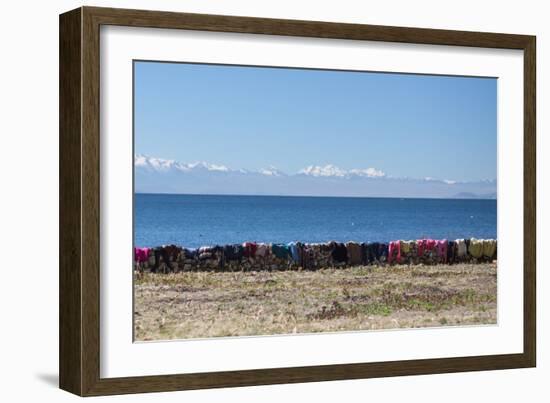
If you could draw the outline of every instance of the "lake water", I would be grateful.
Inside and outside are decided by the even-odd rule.
[[[472,238],[497,238],[497,200],[427,199],[315,197],[243,196],[142,194],[135,194],[134,207],[134,241],[136,246],[157,246],[165,244],[175,244],[188,247],[219,244],[240,243],[246,241],[287,243],[291,241],[314,242],[324,242],[332,240],[343,242],[350,240],[361,242],[379,241],[384,242],[400,239],[417,239],[427,237],[441,239]]]

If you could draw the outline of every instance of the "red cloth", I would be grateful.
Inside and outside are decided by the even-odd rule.
[[[134,260],[139,263],[147,262],[149,258],[150,254],[150,248],[136,248],[138,247],[134,248]]]
[[[424,255],[424,252],[428,251],[428,252],[433,250],[436,246],[436,241],[432,239],[423,239],[415,241],[417,244],[418,256],[421,257]]]
[[[245,242],[243,245],[244,248],[243,255],[248,258],[252,258],[255,257],[257,249],[257,244],[253,242]]]
[[[436,246],[437,254],[441,261],[446,263],[447,261],[448,242],[445,238],[444,240],[437,240],[436,242]]]
[[[418,240],[416,241],[417,245],[418,256],[421,257],[423,256],[426,242],[426,240],[424,239],[420,240]]]
[[[396,261],[397,263],[401,263],[401,254],[400,241],[391,241],[389,245],[388,254],[388,263],[390,263],[391,264],[394,257],[394,254],[396,254]]]

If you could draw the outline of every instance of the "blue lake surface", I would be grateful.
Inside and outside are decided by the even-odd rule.
[[[208,245],[238,243],[248,241],[282,243],[293,241],[312,242],[324,242],[332,240],[344,242],[350,240],[365,242],[425,238],[449,239],[464,238],[497,238],[497,200],[366,198],[323,197],[246,196],[135,194],[134,203],[134,242],[136,246],[157,246],[171,243],[193,248]]]

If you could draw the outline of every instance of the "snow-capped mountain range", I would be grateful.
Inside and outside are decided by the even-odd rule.
[[[474,182],[461,182],[445,179],[438,179],[427,177],[422,179],[393,177],[376,168],[359,168],[346,170],[330,164],[323,166],[309,166],[294,173],[286,173],[272,166],[255,171],[242,169],[234,169],[221,165],[204,162],[185,163],[142,155],[136,155],[134,159],[135,173],[135,191],[139,193],[223,194],[252,195],[326,196],[375,197],[415,197],[438,198],[496,198],[496,180],[485,180]]]
[[[256,173],[271,176],[290,176],[273,166],[255,171],[250,171],[242,169],[232,169],[222,165],[211,164],[203,161],[191,163],[183,163],[173,160],[144,156],[146,155],[136,155],[134,160],[136,168],[163,172],[173,170],[184,172],[201,171],[230,172],[236,172],[250,174]],[[309,166],[297,172],[297,174],[319,177],[349,177],[353,176],[368,177],[386,177],[385,173],[374,168],[344,170],[331,164],[323,166]]]

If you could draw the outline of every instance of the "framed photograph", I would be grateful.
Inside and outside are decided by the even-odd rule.
[[[534,367],[536,362],[536,269],[535,36],[84,7],[60,15],[60,388],[82,396]]]

